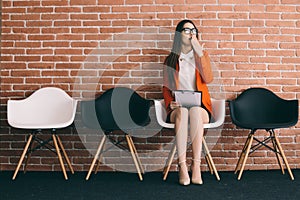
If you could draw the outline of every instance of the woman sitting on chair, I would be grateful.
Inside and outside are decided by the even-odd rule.
[[[175,123],[176,143],[179,163],[179,183],[182,185],[190,185],[190,178],[188,172],[188,167],[186,161],[186,155],[188,132],[188,124],[190,120],[190,136],[192,143],[192,167],[191,165],[192,176],[191,180],[193,184],[203,184],[200,167],[201,161],[202,142],[204,130],[203,124],[208,123],[210,120],[212,109],[209,92],[206,83],[210,83],[213,79],[209,56],[207,52],[203,50],[203,44],[201,45],[198,39],[198,30],[192,21],[188,20],[182,20],[177,25],[174,38],[172,50],[164,62],[164,80],[163,93],[168,115],[167,121]],[[175,100],[173,93],[174,90],[179,90],[202,91],[202,99],[201,106],[185,107],[180,106]]]

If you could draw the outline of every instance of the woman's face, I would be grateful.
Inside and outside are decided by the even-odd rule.
[[[182,44],[185,45],[191,45],[191,39],[194,34],[195,36],[196,30],[196,29],[193,24],[189,23],[185,23],[187,24],[184,24],[183,29],[181,33],[182,37]]]

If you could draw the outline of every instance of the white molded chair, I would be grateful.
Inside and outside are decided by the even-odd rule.
[[[58,157],[65,179],[68,179],[60,151],[62,152],[72,173],[74,172],[69,159],[63,146],[60,138],[56,133],[56,129],[64,128],[72,124],[75,117],[77,105],[77,100],[72,98],[62,89],[54,87],[46,87],[36,91],[31,95],[29,97],[22,100],[9,100],[7,106],[7,117],[9,125],[15,128],[26,129],[31,131],[24,149],[12,179],[14,180],[21,166],[25,156],[27,155],[26,163],[23,171],[26,172],[26,168],[30,158],[31,153],[36,150],[44,147],[56,153]],[[47,140],[42,139],[38,136],[43,130],[47,129],[51,130],[52,136]],[[39,144],[34,147],[32,147],[35,140]],[[54,146],[49,143],[53,141]]]
[[[214,118],[215,118],[214,122],[206,124],[204,124],[204,129],[216,128],[220,126],[224,123],[225,115],[225,100],[221,100],[211,99],[212,103],[213,113]],[[164,100],[155,100],[155,109],[157,120],[160,125],[165,128],[173,129],[176,125],[172,123],[167,123],[165,120],[167,116]],[[207,163],[211,173],[212,174],[214,173],[218,181],[220,178],[217,171],[214,163],[209,151],[208,147],[206,143],[205,138],[203,138],[203,144],[205,156]],[[163,180],[166,180],[173,160],[176,152],[176,147],[175,142],[169,154],[169,155],[165,166],[163,171],[164,177],[163,175]]]

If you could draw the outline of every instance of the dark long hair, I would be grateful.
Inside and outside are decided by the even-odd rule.
[[[175,32],[172,49],[170,53],[166,59],[166,60],[165,64],[169,67],[176,69],[176,64],[178,61],[179,56],[181,52],[182,42],[182,34],[181,34],[183,27],[186,23],[191,23],[196,28],[197,32],[196,38],[197,37],[198,39],[198,31],[195,25],[191,20],[186,19],[179,22],[176,27]]]

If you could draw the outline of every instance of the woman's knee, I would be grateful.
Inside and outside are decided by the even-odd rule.
[[[205,123],[208,122],[208,114],[206,110],[204,108],[200,107],[192,107],[191,109],[190,107],[189,114],[190,118],[195,118],[202,119]]]
[[[171,117],[171,122],[173,122],[177,119],[178,120],[188,119],[189,113],[188,109],[183,107],[179,107],[181,108],[176,108],[173,112],[172,110]]]
[[[181,116],[188,116],[189,112],[189,110],[188,109],[184,107],[180,107],[179,109],[178,107],[178,115]]]
[[[191,115],[195,115],[193,114],[200,115],[202,111],[203,110],[205,110],[203,108],[199,107],[192,107],[191,109],[190,107],[189,114]]]

